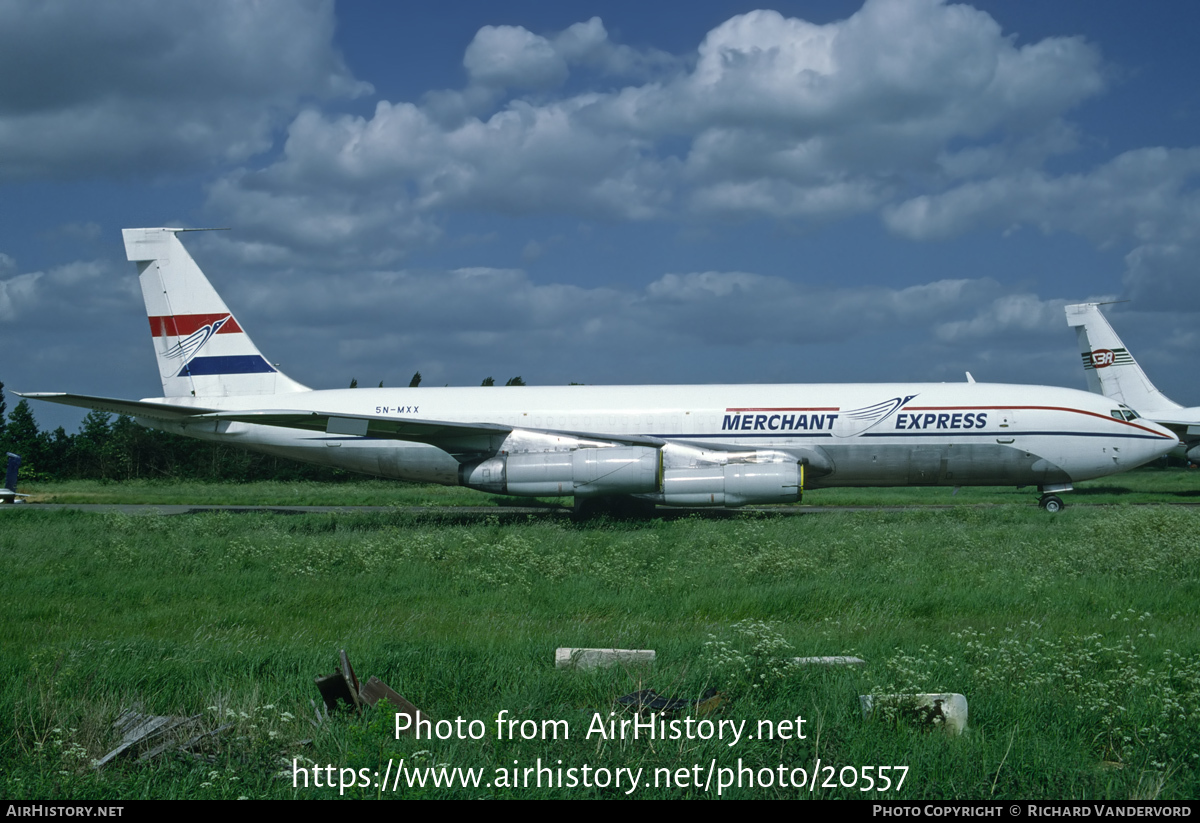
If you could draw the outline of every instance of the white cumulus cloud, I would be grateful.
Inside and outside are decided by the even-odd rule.
[[[985,12],[936,0],[871,0],[847,20],[819,25],[764,10],[739,15],[712,29],[690,57],[615,44],[598,17],[553,33],[538,34],[516,25],[481,28],[465,50],[466,88],[431,92],[422,101],[380,101],[371,117],[332,115],[310,108],[292,120],[281,159],[261,172],[233,174],[215,188],[211,205],[218,214],[259,214],[263,223],[277,223],[307,209],[345,228],[317,234],[333,243],[351,235],[364,239],[381,224],[410,223],[411,229],[385,231],[376,242],[397,247],[430,239],[430,227],[457,213],[569,215],[614,221],[697,220],[763,216],[788,220],[830,219],[869,212],[978,170],[1030,164],[1073,145],[1066,112],[1105,87],[1099,51],[1081,39],[1067,36],[1020,45]],[[633,81],[616,90],[600,78],[615,76]]]
[[[238,163],[271,146],[272,129],[293,115],[301,99],[354,96],[371,88],[352,77],[332,44],[334,21],[332,0],[267,0],[251,3],[234,0],[164,4],[148,0],[97,0],[85,3],[56,0],[17,0],[0,5],[0,179],[115,177],[183,172],[214,163]]]

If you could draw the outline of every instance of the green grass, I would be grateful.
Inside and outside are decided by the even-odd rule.
[[[479,506],[495,505],[509,501],[463,488],[365,479],[334,484],[299,481],[292,482],[262,481],[243,483],[208,483],[196,481],[138,481],[112,482],[83,480],[22,484],[20,490],[29,494],[32,503],[113,504],[271,505],[441,506],[446,505]]]
[[[1066,505],[1126,505],[1148,503],[1200,503],[1200,470],[1194,469],[1149,467],[1099,479],[1079,483],[1072,492],[1060,493]],[[917,504],[940,505],[986,504],[1026,504],[1038,498],[1036,487],[962,487],[957,491],[944,487],[897,487],[893,488],[841,488],[816,490],[806,493],[804,503],[815,505],[900,505]]]
[[[731,787],[722,796],[959,798],[1190,799],[1200,794],[1200,509],[1174,506],[1076,506],[1048,517],[1024,493],[1010,505],[778,518],[762,516],[574,524],[555,517],[417,516],[397,512],[292,515],[216,513],[157,518],[28,508],[3,512],[0,548],[7,560],[0,588],[0,791],[6,798],[338,797],[338,789],[298,788],[277,776],[286,761],[374,771],[396,761],[494,769],[563,760],[563,767],[599,766],[654,769],[759,767],[908,766],[901,791]],[[725,695],[718,719],[749,722],[806,718],[804,740],[668,741],[584,739],[593,712],[607,718],[616,697],[640,688],[693,697],[712,685]],[[387,711],[339,717],[313,727],[314,675],[332,672],[344,647],[362,678],[375,674],[436,719],[479,719],[489,732],[484,740],[396,740]],[[199,750],[206,760],[173,753],[146,763],[119,761],[96,773],[89,764],[116,744],[111,721],[131,706],[163,714],[202,715],[203,729],[233,724]],[[858,694],[963,692],[970,703],[969,731],[956,739],[897,718],[863,720]],[[659,654],[652,667],[575,672],[552,668],[557,646],[652,648]],[[384,797],[625,797],[617,788],[401,789]],[[493,723],[503,709],[512,717],[569,721],[571,740],[497,740]],[[1125,499],[1152,494],[1156,482],[1184,500],[1192,474],[1181,472],[1119,476]],[[856,654],[869,663],[857,669],[801,670],[783,663],[792,656]],[[710,797],[717,790],[641,786],[634,797]],[[339,486],[310,491],[341,504]],[[377,788],[354,786],[345,796],[376,797]]]
[[[570,506],[570,498],[547,498],[539,500],[498,496],[457,487],[365,479],[333,484],[306,482],[205,483],[194,481],[131,481],[127,482],[73,481],[21,484],[21,491],[31,494],[31,502],[54,503],[240,505],[278,505],[461,506]],[[961,487],[957,492],[947,487],[899,487],[895,488],[838,488],[807,491],[802,505],[828,506],[1029,504],[1038,498],[1035,487]],[[1079,484],[1075,491],[1062,495],[1068,506],[1089,504],[1200,503],[1200,470],[1147,468]]]

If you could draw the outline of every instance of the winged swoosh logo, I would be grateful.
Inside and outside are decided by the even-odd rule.
[[[218,330],[231,319],[231,315],[226,315],[225,317],[201,327],[186,337],[181,339],[174,345],[162,352],[161,356],[170,359],[182,359],[186,365]]]
[[[833,433],[835,437],[848,437],[857,435],[867,431],[888,418],[917,395],[910,395],[902,397],[897,397],[865,407],[841,412],[834,426]]]

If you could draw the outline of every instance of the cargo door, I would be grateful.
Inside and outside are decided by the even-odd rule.
[[[946,468],[946,455],[944,449],[935,447],[921,446],[914,448],[910,451],[908,465],[908,485],[935,485],[942,481]]]

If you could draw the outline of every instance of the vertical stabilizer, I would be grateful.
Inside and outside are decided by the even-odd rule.
[[[261,354],[177,237],[179,229],[165,228],[123,229],[127,258],[137,266],[165,397],[215,397],[239,395],[265,395],[309,390],[280,372]]]
[[[1065,307],[1068,325],[1075,328],[1089,389],[1126,405],[1144,415],[1181,408],[1158,390],[1149,380],[1100,311],[1098,303],[1073,304]]]
[[[21,457],[12,453],[7,453],[7,466],[5,486],[5,490],[15,493]]]

